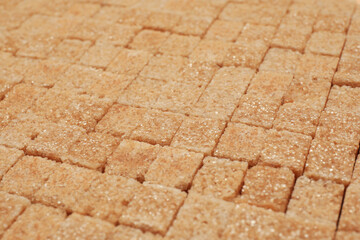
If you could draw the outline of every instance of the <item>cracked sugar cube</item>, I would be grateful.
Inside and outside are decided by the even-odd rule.
[[[164,147],[160,149],[160,150],[155,160],[151,164],[145,176],[145,181],[150,183],[163,185],[165,186],[177,188],[181,190],[187,190],[190,186],[193,179],[197,171],[201,166],[204,155],[200,153],[196,153],[188,151],[183,149],[179,149],[171,147]]]
[[[255,69],[259,66],[263,59],[268,49],[268,45],[264,41],[260,40],[253,41],[245,40],[239,40],[235,43],[234,43],[228,51],[223,62],[224,66],[240,66],[247,67]]]
[[[335,56],[339,57],[343,48],[343,47],[345,40],[345,35],[341,33],[334,33],[323,31],[319,32],[316,32],[312,34],[307,44],[306,48],[306,52],[310,52],[316,54],[321,54],[326,55]]]
[[[130,136],[131,132],[138,126],[146,113],[146,109],[140,108],[136,108],[129,106],[124,106],[116,104],[111,107],[107,113],[100,121],[96,126],[95,130],[98,132],[111,134],[116,137]]]
[[[347,86],[336,86],[336,85],[331,88],[330,93],[328,97],[328,102],[327,100],[325,111],[329,111],[348,112],[358,114],[360,114],[360,104],[358,100],[358,98],[360,95],[360,88],[354,88]]]
[[[90,187],[83,197],[80,202],[84,207],[86,213],[93,217],[102,219],[110,222],[116,224],[119,218],[126,210],[128,205],[132,199],[135,194],[142,190],[142,185],[136,181],[131,179],[123,178],[124,177],[102,174],[96,180],[92,182]]]
[[[279,97],[283,96],[293,79],[293,75],[288,73],[277,72],[267,71],[263,71],[258,73],[257,73],[251,82],[248,89],[247,88],[247,93],[252,95],[261,97],[265,96],[276,99]]]
[[[271,71],[289,73],[294,73],[297,65],[301,56],[302,55],[298,52],[287,49],[275,48],[271,48],[267,53],[265,57],[263,62],[261,64],[259,70],[262,71]]]
[[[90,3],[75,3],[71,5],[65,13],[65,16],[70,15],[85,17],[91,18],[89,17],[91,17],[101,9],[101,5],[100,4]]]
[[[296,68],[295,75],[296,78],[303,78],[315,81],[323,81],[331,83],[333,77],[335,73],[339,59],[338,57],[318,55],[307,53],[301,56]]]
[[[319,139],[339,144],[352,145],[358,145],[360,140],[360,116],[351,112],[326,111],[325,111],[323,111],[320,118],[319,125],[317,129],[316,136]]]
[[[184,204],[179,211],[176,218],[165,237],[168,239],[220,239],[220,235],[226,227],[229,219],[232,214],[234,207],[233,203],[214,198],[208,196],[204,196],[194,193],[189,195]]]
[[[101,68],[106,68],[112,61],[117,55],[120,51],[120,48],[114,46],[109,44],[96,43],[94,46],[90,47],[80,59],[80,63],[86,65]]]
[[[157,155],[161,148],[159,145],[153,145],[146,143],[130,140],[124,139],[116,149],[112,155],[108,158],[105,169],[105,173],[112,175],[117,175],[129,178],[133,178],[141,182],[143,182],[147,171],[152,162],[156,159]]]
[[[188,56],[192,53],[194,49],[198,44],[200,42],[200,38],[196,36],[185,36],[177,34],[172,34],[164,43],[160,48],[159,51],[161,53],[170,55],[187,57]]]
[[[325,107],[329,91],[331,87],[331,83],[327,82],[318,82],[308,81],[301,78],[299,79],[295,79],[291,83],[287,91],[284,96],[283,101],[285,103],[301,103],[306,105],[310,105],[314,108],[321,110]]]
[[[340,212],[344,190],[344,185],[334,183],[330,181],[325,181],[321,180],[315,181],[301,175],[297,180],[290,200],[287,209],[287,215],[291,215],[295,217],[299,217],[315,219],[322,221],[326,221],[335,225],[337,222]]]
[[[107,238],[114,229],[114,225],[107,222],[99,219],[81,215],[76,213],[72,213],[64,222],[63,221],[57,231],[49,237],[49,240],[68,239],[77,239],[98,240],[106,240]]]
[[[132,81],[128,87],[121,93],[117,101],[118,103],[131,106],[142,107],[148,108],[155,104],[161,93],[161,89],[165,84],[166,82],[161,80],[157,80],[149,78],[143,77],[138,77],[133,81]]]
[[[105,21],[101,21],[97,19],[87,18],[85,18],[85,20],[75,26],[69,31],[68,36],[70,38],[78,39],[83,40],[89,40],[93,41],[97,40],[100,36],[107,32],[111,25],[111,22]]]
[[[352,231],[351,232],[345,231],[337,231],[336,234],[336,238],[334,239],[339,240],[355,240],[360,238],[360,233]]]
[[[338,68],[337,72],[335,74],[334,78],[333,83],[337,85],[348,85],[354,87],[360,87],[360,81],[358,77],[360,73],[360,58],[352,56],[346,55],[342,55]]]
[[[86,206],[82,202],[91,185],[91,183],[100,177],[101,173],[91,170],[67,164],[60,164],[52,173],[47,180],[35,194],[35,201],[43,204],[66,210],[68,212],[77,212],[82,214],[86,214]]]
[[[360,220],[359,222],[360,214],[360,184],[358,183],[353,183],[349,185],[349,186],[346,190],[344,201],[342,208],[339,224],[338,228],[341,230],[350,231],[354,231],[359,232],[360,228]]]
[[[74,62],[78,61],[89,48],[92,44],[91,41],[87,41],[87,40],[83,41],[75,39],[65,39],[55,47],[49,55],[54,58],[69,62]]]
[[[163,239],[161,235],[157,234],[154,234],[150,232],[144,232],[139,229],[123,225],[118,225],[112,232],[109,237],[108,239],[111,240],[130,240],[135,239],[154,240],[158,240]]]
[[[180,190],[156,185],[144,184],[141,191],[137,192],[134,197],[128,205],[126,210],[119,219],[120,224],[123,224],[134,227],[139,228],[144,231],[149,231],[156,234],[157,233],[164,235],[167,231],[184,201],[186,197],[186,193],[180,191]]]
[[[231,21],[217,20],[213,22],[213,23],[207,32],[205,36],[205,39],[228,41],[232,42],[236,40],[242,30],[244,26],[245,25],[241,22]]]
[[[5,233],[2,239],[8,240],[15,239],[45,239],[55,233],[60,226],[61,223],[65,220],[66,216],[66,212],[62,210],[38,204],[32,204],[17,218],[15,222]]]
[[[229,201],[236,197],[240,190],[242,186],[244,177],[248,166],[246,162],[233,161],[226,159],[221,159],[213,157],[206,157],[203,161],[203,165],[196,175],[192,183],[192,186],[190,190],[190,194],[197,193],[202,195],[206,195],[225,200]]]
[[[275,167],[286,167],[293,171],[296,176],[298,177],[302,175],[306,160],[307,155],[310,148],[311,143],[312,139],[310,136],[304,135],[298,133],[294,133],[286,131],[279,131],[271,129],[267,133],[267,138],[260,156],[260,164]]]
[[[272,26],[263,25],[259,25],[247,23],[244,27],[238,39],[237,38],[237,42],[247,41],[251,42],[252,41],[262,40],[263,41],[268,45],[270,45],[272,39],[276,31],[276,28]]]
[[[106,45],[113,45],[117,47],[120,46],[124,47],[132,41],[132,40],[141,29],[141,27],[139,26],[134,26],[122,24],[118,24],[116,23],[112,25],[111,25],[109,29],[101,36],[97,39],[97,42]]]
[[[206,118],[189,117],[184,120],[175,135],[171,142],[171,147],[182,148],[192,151],[199,152],[210,155],[219,139],[221,134],[225,127],[225,122],[217,120]]]
[[[244,124],[238,123],[234,123],[230,122],[227,126],[224,133],[221,137],[219,142],[215,150],[214,154],[216,157],[227,158],[234,160],[244,161],[248,162],[250,166],[254,166],[258,161],[259,156],[264,144],[266,133],[263,128],[250,126]]]
[[[138,33],[130,44],[129,47],[136,50],[140,50],[147,51],[151,53],[155,54],[159,51],[158,50],[164,43],[168,38],[169,37],[169,33],[165,32],[150,30],[145,29]]]
[[[241,195],[233,200],[237,203],[248,203],[248,204],[266,208],[281,212],[285,212],[291,193],[294,183],[295,177],[291,170],[287,168],[274,168],[266,166],[255,166],[247,171],[244,181],[244,185],[241,192]]]
[[[34,199],[34,196],[37,190],[41,188],[45,183],[52,173],[58,166],[58,164],[52,161],[39,157],[25,156],[17,162],[4,176],[0,185],[0,189],[7,192],[18,195],[23,196],[30,199]]]
[[[148,62],[152,55],[146,51],[138,50],[125,49],[121,49],[118,54],[112,61],[107,68],[108,71],[117,73],[122,74],[134,75],[139,73],[144,67]]]
[[[37,156],[46,157],[53,160],[60,161],[64,161],[67,155],[70,148],[85,132],[82,128],[75,126],[71,126],[60,124],[50,124],[47,128],[42,130],[36,137],[36,138],[29,143],[26,149],[26,153]]]
[[[140,122],[140,124],[135,128],[130,137],[131,139],[143,142],[147,142],[151,144],[170,145],[171,142],[175,134],[179,128],[183,120],[184,116],[179,114],[168,112],[164,112],[157,110],[148,110],[144,115]]]
[[[26,198],[15,195],[12,195],[5,192],[0,191],[0,207],[1,211],[0,220],[0,238],[4,234],[7,229],[15,222],[18,216],[24,211],[26,207],[30,205],[30,201]]]
[[[119,144],[119,140],[111,135],[95,132],[90,132],[92,133],[82,135],[77,141],[70,146],[67,157],[63,160],[65,162],[84,167],[96,170],[101,170],[103,169],[107,159],[113,152]]]
[[[193,51],[190,55],[190,59],[197,61],[204,62],[213,62],[219,65],[222,65],[225,56],[228,50],[231,46],[231,44],[229,43],[218,40],[209,40],[205,39],[205,40],[200,41],[196,48]]]
[[[250,93],[243,96],[240,100],[240,102],[233,115],[231,121],[238,122],[254,126],[262,127],[268,129],[272,127],[275,118],[278,110],[281,104],[281,98],[277,96],[274,97],[258,96]]]
[[[9,171],[16,162],[24,156],[24,155],[23,151],[15,149],[16,148],[8,148],[4,146],[0,146],[0,181],[4,175]]]
[[[281,24],[274,37],[271,44],[274,47],[287,48],[298,51],[302,51],[305,49],[307,41],[309,38],[312,32],[312,27],[310,26],[296,24],[292,24],[284,23],[286,24]]]
[[[337,144],[330,142],[315,139],[312,143],[307,160],[305,168],[305,176],[316,180],[321,179],[327,180],[331,180],[337,183],[347,185],[350,183],[354,165],[358,146],[345,145],[341,144]]]
[[[302,103],[286,103],[281,106],[279,110],[276,118],[274,122],[274,128],[277,130],[286,130],[292,132],[300,133],[305,135],[309,135],[313,137],[315,136],[316,128],[318,124],[320,116],[320,110],[306,104]]]
[[[213,20],[211,17],[206,17],[190,15],[183,15],[179,23],[174,27],[173,31],[176,33],[185,35],[189,35],[202,36],[206,32],[208,28],[211,24]]]
[[[143,24],[144,27],[147,28],[159,30],[164,31],[170,31],[177,25],[181,18],[181,15],[176,14],[172,13],[157,11],[154,11],[150,12]]]

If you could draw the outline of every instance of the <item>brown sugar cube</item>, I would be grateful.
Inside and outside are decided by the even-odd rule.
[[[13,148],[8,148],[4,146],[0,146],[0,180],[17,161],[24,155],[23,151],[18,150]]]
[[[339,223],[339,230],[352,231],[354,231],[359,232],[360,226],[359,215],[360,217],[360,203],[359,205],[360,197],[360,184],[356,183],[352,184],[350,184],[348,188],[346,190],[344,201],[342,208],[341,215]]]
[[[97,42],[101,43],[105,45],[110,44],[116,46],[120,46],[124,47],[128,44],[130,43],[130,42],[141,29],[141,27],[139,26],[134,26],[122,24],[118,24],[116,23],[112,25],[111,25],[109,29],[101,36],[98,38]]]
[[[229,43],[218,40],[202,40],[193,51],[190,56],[190,59],[197,61],[204,62],[213,62],[219,65],[221,65],[228,50],[231,46],[231,44]]]
[[[131,139],[143,142],[147,142],[151,144],[170,145],[171,142],[175,134],[179,128],[183,120],[183,115],[168,112],[164,112],[157,110],[148,110],[145,114],[141,120],[139,125],[135,128],[130,137]]]
[[[209,155],[211,154],[219,138],[225,127],[225,122],[217,120],[208,119],[200,118],[193,118],[186,118],[182,123],[171,142],[171,147],[183,148],[191,151],[200,152]]]
[[[319,9],[317,9],[312,6],[309,6],[312,4],[308,4],[299,2],[295,3],[291,4],[288,10],[288,13],[283,17],[282,22],[287,24],[294,25],[299,25],[313,27],[316,21],[316,19],[318,15]]]
[[[320,12],[320,13],[314,26],[314,31],[318,32],[319,31],[326,31],[336,33],[346,33],[347,30],[350,24],[351,16],[351,14],[335,13],[330,13]]]
[[[157,56],[152,57],[148,63],[143,69],[140,74],[140,76],[145,77],[161,80],[170,81],[176,81],[180,76],[181,71],[183,70],[188,62],[188,59],[184,57],[178,56],[161,55],[157,55]]]
[[[109,235],[114,228],[114,226],[107,222],[94,218],[88,216],[84,216],[76,213],[72,213],[64,222],[62,222],[60,226],[54,234],[50,236],[49,240],[64,239],[77,239],[98,240],[106,240]]]
[[[198,85],[182,83],[183,82],[169,82],[163,86],[160,97],[158,99],[155,105],[155,107],[159,108],[165,111],[174,111],[180,113],[185,113],[189,112],[191,108],[197,101],[200,97],[204,90],[204,86],[200,84]]]
[[[325,105],[331,85],[331,83],[327,82],[315,82],[306,80],[302,79],[296,79],[291,83],[289,88],[284,96],[283,101],[285,103],[301,103],[306,105],[310,105],[314,108],[321,110],[325,107]]]
[[[301,54],[298,52],[287,49],[275,48],[271,48],[267,53],[259,69],[261,71],[271,71],[289,73],[294,73],[297,65],[299,61]]]
[[[247,88],[247,93],[252,95],[261,97],[263,96],[270,97],[276,99],[279,97],[283,96],[293,79],[293,75],[288,73],[277,72],[267,71],[263,71],[256,74],[252,80],[248,89]]]
[[[24,82],[32,84],[37,86],[46,87],[52,87],[61,75],[65,72],[69,65],[58,60],[48,59],[50,60],[23,59],[25,60],[18,61],[13,67],[19,73],[24,75]]]
[[[141,182],[143,182],[147,171],[152,162],[156,159],[158,153],[161,148],[159,145],[153,145],[146,143],[130,140],[124,139],[117,148],[112,155],[108,158],[107,163],[105,169],[105,173],[112,175],[117,175],[129,178],[133,178]]]
[[[117,101],[118,103],[131,106],[150,108],[157,100],[161,93],[162,88],[166,82],[161,80],[156,80],[149,78],[137,77],[120,95]]]
[[[151,56],[151,54],[145,51],[137,50],[125,49],[121,49],[118,54],[109,65],[107,69],[109,71],[118,73],[123,74],[130,74],[128,75],[138,74],[144,67],[148,62]]]
[[[262,40],[263,41],[268,45],[270,45],[272,39],[276,31],[276,28],[272,26],[260,25],[251,24],[247,23],[244,27],[237,41],[238,42],[247,41],[251,42],[252,41]]]
[[[63,60],[64,61],[71,62],[75,62],[79,60],[83,55],[87,49],[91,46],[91,41],[83,41],[75,39],[64,39],[61,43],[52,50],[49,55],[52,57]]]
[[[260,40],[252,41],[245,40],[241,40],[232,45],[225,57],[224,62],[224,66],[240,66],[247,67],[255,69],[258,68],[264,57],[268,49],[268,45],[264,41]]]
[[[358,35],[360,33],[360,29],[359,25],[360,21],[360,14],[356,14],[358,15],[354,15],[351,21],[350,27],[349,27],[348,31],[348,35]],[[356,11],[359,12],[359,11],[360,10]],[[358,7],[357,9],[359,9]]]
[[[190,152],[186,150],[169,147],[163,147],[159,152],[156,159],[152,163],[149,168],[145,176],[145,181],[156,184],[160,184],[165,186],[178,188],[182,190],[186,190],[189,189],[191,183],[197,171],[200,167],[202,163],[203,154]]]
[[[28,36],[24,35],[27,37],[22,37],[28,40],[22,41],[19,38],[17,39],[18,43],[17,45],[18,49],[15,56],[29,58],[34,58],[43,59],[47,58],[52,49],[57,46],[60,42],[61,40],[52,36],[40,36],[42,35],[36,36],[38,35],[32,36]],[[20,29],[18,33],[19,34],[18,36],[14,35],[13,38],[15,38],[22,34],[23,34]]]
[[[184,15],[181,19],[179,23],[175,26],[173,30],[174,32],[179,34],[190,35],[201,36],[206,32],[208,28],[211,24],[213,20],[213,19],[209,17],[193,16],[188,16]]]
[[[266,134],[264,129],[259,127],[254,127],[239,123],[228,123],[224,133],[221,137],[219,142],[215,150],[214,155],[217,157],[228,158],[233,160],[237,160],[244,161],[248,162],[250,166],[256,165],[257,162],[264,143]]]
[[[36,138],[29,143],[26,149],[26,153],[32,155],[38,156],[45,157],[58,161],[64,161],[68,153],[69,149],[85,132],[82,128],[74,126],[70,126],[61,124],[49,124],[47,128],[40,131]]]
[[[100,36],[107,32],[111,25],[111,22],[105,21],[101,21],[96,19],[88,18],[89,19],[85,18],[86,19],[79,24],[75,26],[69,31],[68,36],[70,38],[78,39],[83,40],[89,40],[93,41],[97,40]]]
[[[5,68],[2,69],[0,65],[0,99],[3,99],[8,91],[17,84],[21,82],[23,80],[23,76],[15,73],[12,71]]]
[[[190,190],[190,194],[197,193],[203,195],[207,195],[225,200],[231,200],[238,194],[243,183],[243,179],[245,175],[247,168],[248,164],[244,162],[233,161],[226,159],[220,159],[212,157],[207,157],[203,160],[204,164],[202,167],[197,173],[193,181],[192,186]]]
[[[190,55],[194,49],[198,44],[200,42],[200,38],[195,36],[185,36],[177,34],[172,34],[164,43],[160,48],[159,51],[160,53],[172,55],[177,56],[182,56],[186,57]]]
[[[352,180],[350,181],[355,182],[359,182],[360,184],[360,154],[357,158],[354,169],[352,177]]]
[[[310,26],[303,25],[285,24],[281,24],[279,28],[272,41],[272,46],[274,47],[287,48],[298,51],[302,51],[305,49],[306,43],[310,36],[312,32],[312,27]]]
[[[172,13],[157,11],[153,11],[151,12],[150,12],[143,24],[144,27],[158,30],[163,31],[170,31],[177,25],[181,18],[181,15],[176,14]]]
[[[45,239],[55,233],[59,227],[61,223],[65,220],[66,212],[59,209],[57,209],[38,204],[33,204],[26,209],[16,220],[16,221],[5,233],[2,239],[10,240],[13,239]]]
[[[351,36],[347,36],[346,42],[344,47],[342,55],[349,55],[354,57],[359,56],[360,52],[359,47],[360,49],[360,39],[357,35]]]
[[[158,240],[162,239],[161,235],[150,233],[152,232],[144,232],[139,229],[130,227],[123,225],[118,225],[113,231],[109,237],[107,238],[110,240],[130,240],[135,239],[154,240]]]
[[[343,55],[341,58],[338,68],[337,72],[335,74],[334,78],[333,83],[337,85],[348,85],[354,87],[360,87],[360,82],[358,77],[360,73],[360,58],[347,55]]]
[[[82,135],[77,141],[70,146],[67,157],[64,160],[64,162],[72,163],[72,164],[96,170],[101,170],[103,169],[107,159],[113,152],[119,143],[118,139],[110,135],[94,132],[90,132],[92,133]]]
[[[55,171],[58,166],[58,164],[52,161],[39,157],[26,156],[21,159],[7,172],[2,181],[0,185],[1,190],[14,194],[26,197],[26,198],[33,199],[36,192],[42,186],[43,186],[53,171]]]
[[[76,212],[80,213],[85,214],[87,209],[85,203],[84,205],[82,201],[90,187],[92,182],[99,178],[101,174],[96,171],[91,170],[66,164],[60,164],[51,174],[45,184],[42,185],[40,189],[36,192],[35,197],[36,202],[39,202],[43,204],[66,210],[68,212]]]
[[[184,13],[189,15],[200,16],[206,16],[214,18],[219,14],[222,8],[226,5],[226,1],[222,0],[211,1],[211,2],[200,0],[202,1],[192,1],[183,3],[184,8]]]
[[[305,168],[305,176],[316,180],[321,179],[327,180],[331,180],[337,183],[347,185],[350,183],[356,156],[357,146],[337,144],[316,139],[312,142]]]
[[[360,104],[358,100],[358,99],[360,95],[360,88],[354,88],[347,86],[336,86],[336,85],[331,88],[325,110],[329,111],[348,112],[354,113],[356,114],[360,114]]]
[[[90,3],[75,3],[71,5],[71,6],[67,11],[64,16],[71,15],[85,17],[91,17],[101,9],[101,5],[100,4]]]
[[[287,214],[296,217],[301,217],[321,220],[322,221],[327,221],[333,224],[336,224],[339,216],[341,207],[344,190],[344,186],[339,184],[334,183],[330,181],[315,181],[303,176],[297,179],[289,204],[287,208]]]
[[[131,132],[136,128],[142,119],[146,112],[146,109],[140,108],[136,108],[128,106],[124,106],[116,104],[111,107],[107,113],[96,126],[96,131],[98,132],[107,133],[111,134],[116,137],[123,137],[130,136]]]
[[[318,124],[320,116],[320,110],[306,104],[300,103],[286,103],[281,106],[279,110],[276,118],[274,122],[274,128],[277,130],[285,130],[300,133],[305,135],[309,135],[313,137],[315,136],[316,128]]]
[[[317,55],[307,53],[301,56],[296,68],[295,75],[296,78],[303,78],[315,81],[322,81],[331,82],[337,67],[338,61],[339,63],[339,58],[331,56],[327,56]]]
[[[136,50],[142,50],[147,51],[151,53],[155,54],[159,51],[158,50],[164,43],[168,38],[170,33],[151,30],[142,30],[142,31],[138,33],[130,44],[129,47]]]
[[[86,209],[86,213],[91,216],[105,220],[115,224],[126,209],[128,204],[131,200],[135,194],[142,190],[142,185],[136,181],[131,179],[124,178],[119,176],[114,176],[105,174],[101,174],[96,180],[92,182],[90,187],[83,197],[80,202],[84,207]]]
[[[195,193],[192,193],[186,200],[184,204],[179,211],[176,218],[165,237],[168,239],[220,239],[220,235],[226,227],[229,219],[232,214],[234,208],[234,204],[229,202],[207,196],[203,196]]]
[[[206,39],[216,40],[229,41],[235,41],[242,30],[244,26],[245,25],[241,22],[219,20],[215,20],[207,32],[205,36]]]
[[[244,185],[242,190],[241,195],[233,201],[241,203],[243,202],[260,207],[271,209],[275,211],[285,212],[287,205],[289,199],[291,194],[292,188],[294,184],[295,178],[294,174],[287,168],[274,168],[266,166],[255,166],[247,171],[244,181]]]
[[[360,139],[360,115],[349,112],[325,111],[323,111],[320,118],[319,125],[317,129],[316,136],[319,139],[331,142],[338,144],[353,145],[358,146]]]
[[[272,129],[267,132],[267,138],[260,156],[260,164],[275,167],[286,167],[293,171],[296,176],[298,177],[302,175],[306,160],[307,155],[311,144],[312,137],[296,133],[285,131],[277,131]]]
[[[9,228],[19,215],[23,212],[26,207],[30,205],[30,201],[27,199],[19,196],[13,195],[0,191],[0,207],[1,211],[0,220],[0,236],[3,236],[4,232]]]
[[[264,96],[258,96],[250,93],[243,96],[240,101],[239,105],[235,111],[232,117],[231,121],[238,122],[254,126],[263,127],[268,129],[272,127],[277,112],[281,104],[281,97],[276,96],[272,97]]]
[[[187,61],[183,69],[181,69],[179,76],[175,81],[178,81],[186,83],[195,84],[209,84],[209,83],[212,79],[216,71],[220,69],[220,67],[214,63],[208,62],[202,62],[194,61],[188,60],[190,61]]]
[[[182,205],[186,197],[186,193],[184,193],[179,190],[171,188],[168,188],[156,185],[144,184],[141,191],[139,191],[128,205],[126,210],[119,220],[120,223],[134,227],[139,228],[144,231],[149,231],[154,233],[158,233],[162,235],[166,233],[179,209]]]
[[[97,43],[93,46],[87,50],[80,60],[80,63],[85,65],[102,68],[106,68],[110,63],[118,54],[120,50],[121,49],[113,46],[114,45]]]
[[[360,238],[360,233],[354,232],[341,231],[337,231],[336,234],[336,238],[334,239],[339,240],[355,240]]]
[[[105,15],[109,15],[106,17],[108,18],[113,15],[117,22],[124,24],[140,26],[142,26],[150,13],[150,11],[144,8],[118,8],[113,6],[109,6],[109,8],[112,8],[111,13],[109,9],[104,10],[104,11],[101,15],[99,12],[99,17],[103,18]]]
[[[321,54],[326,55],[335,56],[339,57],[341,53],[345,40],[345,35],[341,33],[332,33],[324,31],[322,32],[316,32],[312,34],[307,44],[306,51],[306,52],[310,52],[316,54]]]
[[[0,67],[3,68],[12,66],[17,60],[17,58],[13,56],[13,54],[9,52],[4,52],[0,51]],[[0,32],[0,37],[1,35],[1,30]],[[0,38],[1,40],[1,36]]]

